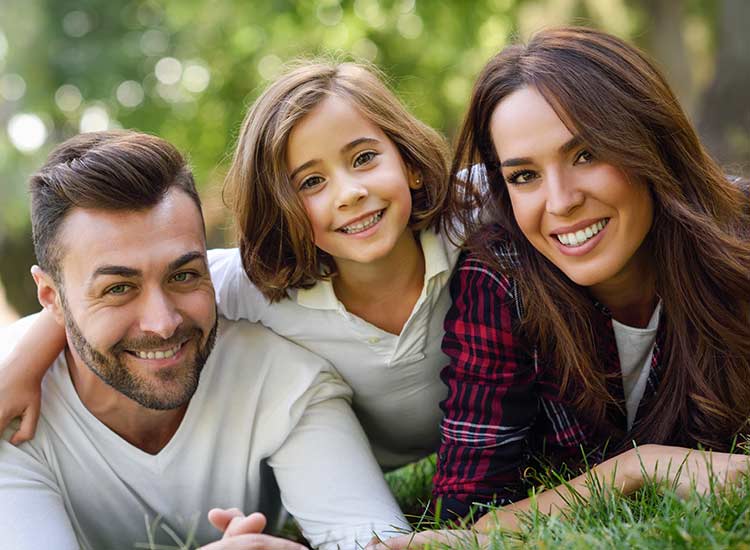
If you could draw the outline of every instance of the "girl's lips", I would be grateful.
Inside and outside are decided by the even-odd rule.
[[[348,233],[341,231],[336,232],[348,238],[363,239],[368,237],[372,235],[377,231],[383,220],[388,209],[383,209],[379,219],[372,225],[365,229],[359,232],[353,233]]]
[[[596,247],[608,230],[611,220],[597,233],[597,234],[590,238],[584,243],[578,246],[568,246],[561,243],[554,234],[551,238],[557,247],[557,248],[563,255],[570,256],[581,256],[586,254]]]

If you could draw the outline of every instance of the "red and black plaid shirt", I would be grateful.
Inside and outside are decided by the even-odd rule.
[[[539,357],[535,348],[524,344],[518,333],[523,304],[515,281],[473,256],[465,256],[460,259],[451,283],[453,305],[446,317],[443,349],[452,361],[440,374],[448,387],[448,396],[441,404],[444,414],[436,475],[434,479],[434,495],[442,500],[441,515],[445,520],[465,516],[473,503],[490,503],[502,505],[527,497],[528,485],[524,475],[528,468],[541,463],[555,466],[580,464],[584,452],[590,464],[601,461],[608,443],[606,434],[597,433],[593,426],[575,414],[568,399],[561,397],[557,374],[553,366]],[[610,315],[605,307],[597,306],[597,318],[592,322],[604,372],[620,374],[619,358]],[[642,418],[649,401],[658,386],[663,328],[660,322],[647,386],[635,420]],[[607,377],[610,394],[624,403],[621,375]],[[627,422],[623,407],[612,406],[607,418],[625,431]],[[496,248],[500,261],[515,261],[512,247]]]

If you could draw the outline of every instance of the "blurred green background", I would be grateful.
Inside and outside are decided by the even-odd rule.
[[[287,60],[304,55],[325,53],[374,61],[388,76],[394,89],[419,117],[452,138],[460,121],[475,76],[489,57],[518,35],[523,36],[543,27],[568,23],[592,25],[631,40],[650,52],[665,72],[708,146],[730,172],[747,174],[750,147],[750,0],[315,0],[295,2],[282,0],[0,0],[0,279],[10,306],[4,306],[0,289],[0,323],[38,309],[28,269],[33,262],[25,182],[55,144],[79,132],[115,127],[134,128],[163,136],[189,155],[204,198],[212,245],[224,244],[230,237],[229,224],[221,199],[222,181],[244,111]]]

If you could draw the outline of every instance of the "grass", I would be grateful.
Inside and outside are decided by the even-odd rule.
[[[489,535],[489,550],[523,549],[546,550],[603,550],[607,549],[682,550],[750,550],[750,478],[744,476],[738,483],[719,493],[699,494],[692,490],[686,499],[679,498],[670,486],[650,484],[627,498],[592,479],[593,495],[588,503],[572,502],[570,509],[560,516],[552,517],[532,512],[521,515],[521,532],[509,533],[498,528]],[[430,499],[435,460],[433,456],[385,475],[397,500],[416,530],[446,528],[452,525],[438,522],[425,511]],[[433,544],[433,549],[479,550],[478,541],[457,536],[447,544]],[[550,471],[536,476],[542,485],[553,486],[560,484],[560,475]],[[192,544],[182,544],[177,540],[173,550],[188,550],[196,547]],[[161,550],[165,547],[143,545],[139,547]],[[285,534],[294,538],[295,533],[293,529]],[[152,524],[150,530],[157,529],[158,525]]]

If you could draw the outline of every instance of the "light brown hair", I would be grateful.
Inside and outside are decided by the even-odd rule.
[[[373,68],[353,63],[335,63],[304,60],[269,86],[250,108],[242,125],[234,156],[225,184],[225,199],[234,216],[243,266],[249,278],[266,297],[275,301],[286,296],[287,289],[311,287],[316,281],[336,274],[334,259],[315,246],[311,227],[302,203],[289,179],[286,160],[288,138],[295,125],[327,97],[336,96],[351,102],[366,118],[379,127],[396,146],[408,169],[421,179],[421,187],[412,190],[412,210],[409,228],[416,230],[439,225],[447,193],[447,148],[442,136],[409,113]]]
[[[201,205],[191,170],[178,150],[168,142],[155,136],[127,130],[113,130],[80,134],[65,141],[52,151],[43,167],[30,178],[31,216],[35,253],[40,266],[59,282],[60,278],[59,265],[64,249],[58,238],[61,226],[68,213],[75,208],[99,209],[119,211],[135,211],[150,208],[158,204],[172,187],[177,187],[190,196],[201,213]]]
[[[596,350],[591,323],[595,307],[585,288],[576,285],[530,244],[517,226],[490,133],[490,118],[498,103],[521,87],[535,86],[574,134],[578,134],[597,157],[648,183],[655,205],[654,222],[645,242],[656,267],[656,291],[661,300],[666,326],[662,379],[649,415],[633,429],[635,441],[705,446],[726,450],[737,433],[747,433],[750,414],[750,326],[748,322],[750,291],[750,259],[748,199],[744,186],[729,180],[703,147],[666,81],[645,54],[618,38],[596,30],[572,27],[548,30],[536,34],[526,45],[511,45],[489,61],[478,78],[458,141],[451,188],[454,223],[447,222],[454,235],[470,236],[469,248],[496,268],[513,274],[521,289],[525,311],[522,331],[552,361],[564,388],[572,382],[582,389],[573,404],[600,426],[605,423],[605,408],[614,401],[601,368],[604,350]],[[501,264],[487,244],[495,238],[511,242],[517,254],[517,262]],[[454,174],[482,163],[486,169],[486,182],[482,184],[476,167],[463,180]],[[484,208],[496,226],[483,224],[470,213]]]

